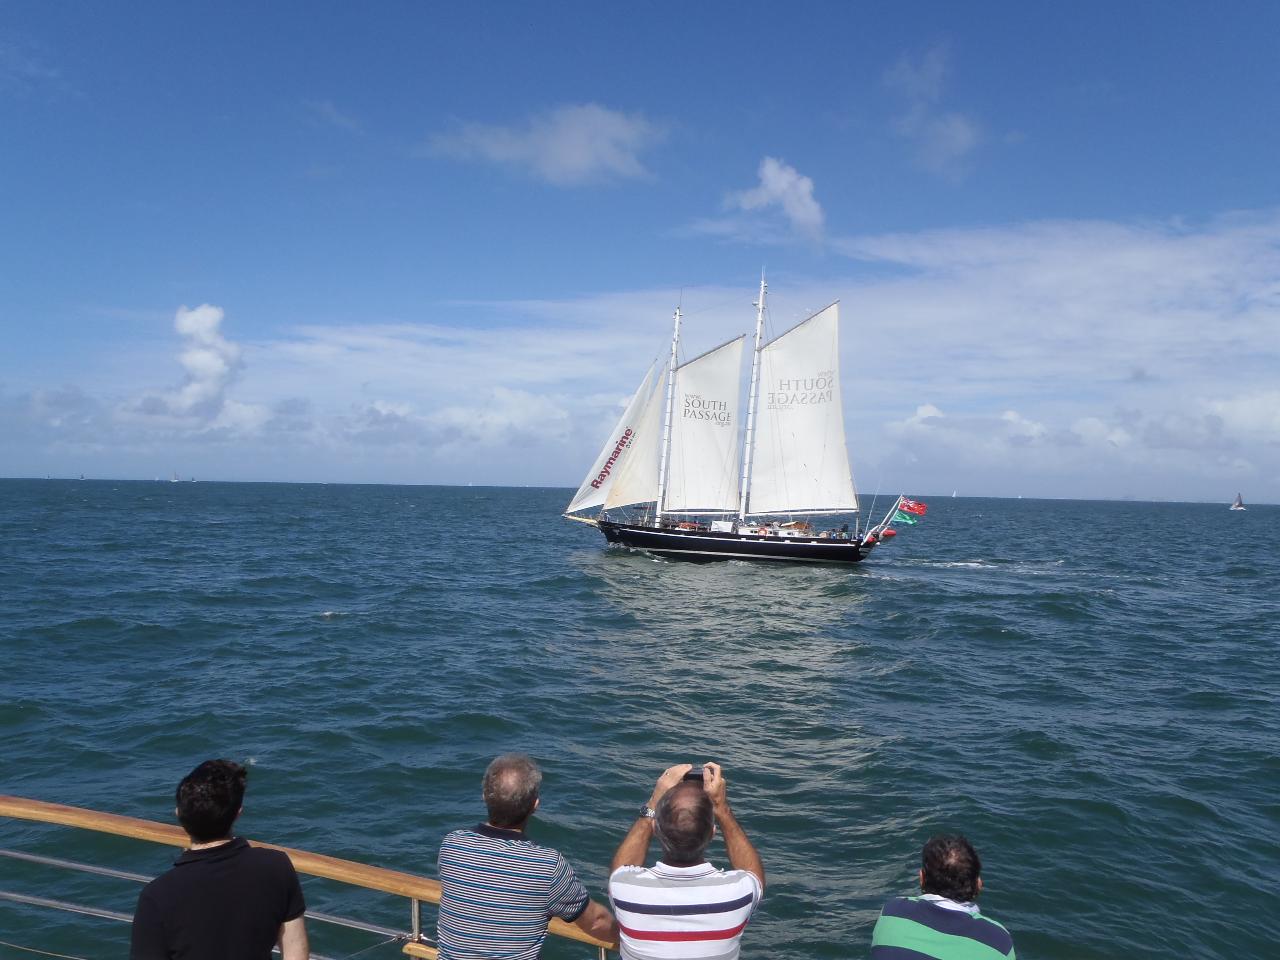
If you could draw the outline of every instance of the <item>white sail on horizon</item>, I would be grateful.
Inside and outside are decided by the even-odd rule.
[[[760,387],[757,399],[756,428],[752,451],[747,513],[754,515],[858,511],[846,445],[839,373],[839,327],[838,304],[834,304],[771,341],[760,350]]]
[[[654,389],[654,375],[658,365],[655,361],[648,371],[639,388],[631,399],[614,429],[565,512],[572,513],[604,505],[620,471],[625,467],[637,436],[641,412],[654,394],[659,392]]]
[[[605,510],[642,503],[651,503],[657,500],[662,428],[662,414],[666,400],[664,388],[668,364],[663,363],[647,400],[639,415],[632,447],[609,489],[604,504]]]
[[[692,513],[722,513],[736,510],[738,497],[742,353],[744,336],[740,336],[676,368],[674,405],[671,411],[671,432],[669,466],[663,512]]]

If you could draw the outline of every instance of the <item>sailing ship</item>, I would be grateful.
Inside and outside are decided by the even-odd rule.
[[[1233,503],[1230,505],[1229,509],[1233,511],[1243,511],[1247,509],[1243,503],[1241,494],[1238,492]]]
[[[859,506],[846,446],[839,372],[839,304],[834,303],[763,344],[767,283],[761,278],[745,425],[740,436],[743,334],[681,364],[678,359],[682,314],[675,310],[669,359],[653,364],[563,515],[596,526],[609,542],[667,558],[706,561],[737,559],[851,563],[863,560],[888,530],[902,497],[879,524],[859,529]],[[819,532],[806,517],[847,515],[853,522]]]

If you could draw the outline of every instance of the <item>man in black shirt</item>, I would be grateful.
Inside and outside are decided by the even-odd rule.
[[[130,960],[270,960],[273,946],[280,945],[283,960],[309,960],[309,949],[304,924],[305,905],[297,875],[286,853],[251,847],[243,838],[232,838],[232,826],[241,811],[246,779],[245,768],[226,759],[203,762],[182,781],[177,790],[176,816],[191,840],[191,846],[178,857],[173,868],[148,884],[140,895],[133,924]]]

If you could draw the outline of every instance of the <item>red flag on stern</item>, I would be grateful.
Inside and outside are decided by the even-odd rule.
[[[921,516],[927,514],[927,504],[920,502],[908,499],[904,497],[900,500],[899,509],[905,512]]]

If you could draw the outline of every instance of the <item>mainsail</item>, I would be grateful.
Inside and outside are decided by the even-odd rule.
[[[656,362],[649,370],[576,494],[566,509],[566,514],[603,506],[620,471],[626,464],[636,439],[640,434],[638,429],[642,411],[648,404],[652,396],[661,392],[654,389]]]
[[[747,510],[748,514],[823,513],[858,511],[845,441],[839,372],[838,303],[832,305],[778,337],[760,349],[760,381]]]
[[[737,505],[740,391],[743,337],[740,336],[680,366],[676,372],[674,403],[671,412],[670,460],[664,502],[658,506],[665,513],[721,513],[734,511]]]

